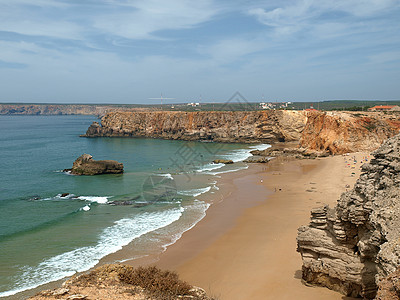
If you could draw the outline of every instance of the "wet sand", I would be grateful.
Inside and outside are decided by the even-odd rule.
[[[173,245],[160,255],[155,265],[177,271],[182,279],[205,289],[209,294],[220,300],[251,299],[350,299],[325,288],[304,286],[301,281],[301,256],[296,251],[297,227],[309,224],[310,208],[326,203],[333,207],[342,192],[346,190],[346,185],[353,186],[360,173],[361,159],[367,153],[356,153],[346,157],[340,156],[308,160],[293,160],[275,159],[266,166],[259,164],[250,166],[248,170],[223,175],[218,184],[223,191],[220,201],[210,207],[205,218]],[[352,156],[357,156],[357,163],[349,162]]]

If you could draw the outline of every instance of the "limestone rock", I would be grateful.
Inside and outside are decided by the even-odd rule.
[[[116,111],[107,113],[101,120],[101,125],[95,121],[83,136],[88,137],[148,137],[177,140],[228,142],[251,143],[265,143],[292,142],[301,146],[299,156],[312,158],[329,154],[338,154],[357,151],[371,151],[376,149],[383,141],[399,132],[400,126],[396,115],[375,113],[325,112],[318,111],[314,112],[298,111],[270,110],[266,111],[201,111],[197,112],[137,111],[130,112],[124,111]]]
[[[376,298],[378,300],[400,300],[400,269],[397,269],[397,270],[379,282],[379,287]]]
[[[353,189],[342,194],[335,208],[331,210],[327,205],[311,210],[311,224],[299,228],[297,238],[298,250],[301,254],[303,262],[302,270],[303,278],[306,282],[328,287],[349,296],[373,299],[376,294],[378,282],[397,269],[400,265],[400,200],[400,174],[397,169],[400,163],[400,134],[387,140],[379,149],[372,153],[375,158],[368,163],[363,165],[362,172]]]
[[[66,169],[63,171],[68,171],[75,175],[89,175],[110,174],[118,174],[123,173],[123,164],[113,160],[98,160],[100,161],[93,160],[92,156],[88,154],[84,154],[74,161],[72,169]]]
[[[213,160],[213,163],[220,164],[218,163],[229,164],[233,164],[233,161],[232,160],[222,159],[217,159]]]
[[[268,163],[269,161],[270,160],[266,157],[260,156],[254,156],[250,157],[247,159],[243,161],[246,163]]]
[[[97,123],[93,123],[86,133],[85,137],[95,137],[104,136],[111,137],[115,136],[134,137],[151,137],[178,140],[194,140],[224,142],[235,142],[248,143],[263,142],[267,143],[281,141],[299,141],[307,119],[305,112],[297,111],[272,111],[220,111],[186,112],[167,112],[163,111],[141,112],[111,112],[105,115],[101,121],[101,126]]]

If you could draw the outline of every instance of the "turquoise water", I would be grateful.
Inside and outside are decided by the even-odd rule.
[[[0,297],[9,295],[86,270],[92,267],[103,257],[120,249],[134,240],[150,232],[163,230],[168,234],[178,236],[202,218],[210,204],[198,199],[201,194],[212,193],[217,189],[215,178],[220,173],[247,167],[239,162],[249,156],[249,150],[257,148],[265,148],[265,145],[257,146],[143,139],[113,138],[79,138],[95,118],[90,116],[0,116]],[[96,159],[112,159],[124,163],[125,171],[123,175],[73,176],[61,171],[72,166],[73,161],[83,153],[89,153]],[[230,158],[238,162],[232,166],[217,165],[210,162],[216,158]],[[110,205],[114,201],[128,201],[123,205]],[[60,196],[64,193],[70,193],[65,197]]]

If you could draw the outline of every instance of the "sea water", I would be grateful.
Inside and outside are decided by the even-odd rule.
[[[250,151],[254,149],[265,149],[268,145],[246,145],[175,141],[139,138],[79,138],[96,118],[91,116],[0,116],[0,297],[7,296],[84,271],[96,265],[100,259],[135,241],[135,248],[142,255],[157,243],[167,245],[177,240],[183,232],[191,228],[204,217],[210,204],[201,199],[201,195],[215,192],[218,188],[215,178],[218,174],[234,171],[248,167],[242,161],[251,155]],[[73,161],[84,153],[92,154],[95,160],[112,159],[124,163],[124,175],[74,176],[62,171],[72,166]],[[233,165],[213,164],[213,160],[218,158],[231,159],[237,163]]]

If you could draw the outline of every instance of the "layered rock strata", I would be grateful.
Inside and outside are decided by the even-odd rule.
[[[303,280],[309,283],[328,287],[349,296],[372,299],[376,296],[377,283],[400,266],[400,172],[400,134],[387,140],[379,149],[372,153],[375,158],[362,166],[362,172],[353,189],[348,192],[342,194],[335,208],[331,209],[327,206],[320,207],[312,210],[310,225],[299,227],[297,239],[298,249],[301,254],[303,262],[302,271]]]
[[[231,112],[111,112],[102,118],[101,125],[97,123],[93,123],[88,130],[85,136],[88,137],[111,136],[130,137],[153,137],[167,139],[192,140],[206,140],[220,142],[243,142],[247,143],[254,142],[295,141],[299,141],[302,132],[307,121],[307,117],[304,112],[294,111],[274,111],[259,111],[247,112],[243,111]]]
[[[358,113],[336,112],[314,112],[310,111],[307,115],[307,123],[302,133],[299,146],[309,149],[320,151],[327,151],[333,154],[340,154],[366,150],[371,151],[379,147],[386,139],[399,133],[400,125],[398,114],[394,113],[393,115],[380,113]]]
[[[71,169],[65,169],[64,172],[69,172],[74,175],[90,175],[113,174],[119,174],[123,173],[124,168],[123,164],[113,160],[100,160],[98,161],[94,160],[92,156],[88,154],[84,154],[75,160]]]
[[[261,143],[294,142],[308,152],[338,154],[357,151],[371,151],[377,148],[383,141],[399,132],[400,124],[396,114],[368,113],[320,112],[269,110],[267,111],[205,112],[167,112],[163,111],[145,112],[110,112],[102,118],[101,124],[94,122],[86,132],[85,137],[150,137],[168,139],[191,140],[203,140],[221,142]]]

